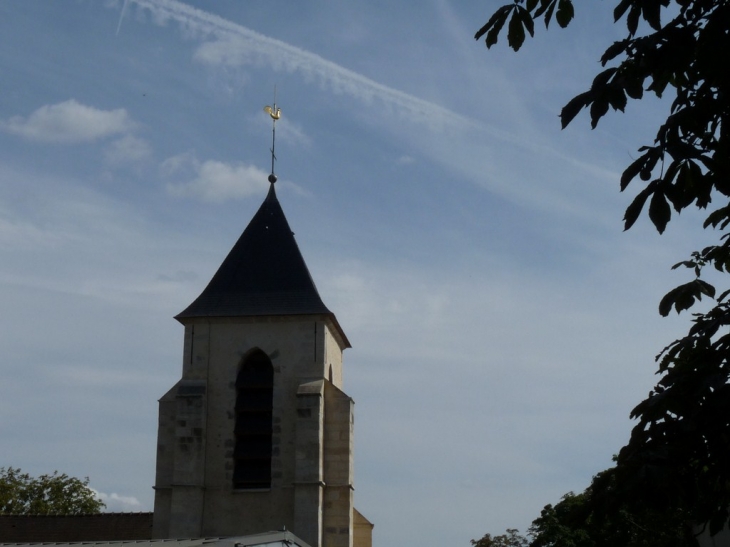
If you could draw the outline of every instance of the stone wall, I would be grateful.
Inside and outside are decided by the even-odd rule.
[[[160,400],[160,416],[155,511],[155,538],[242,535],[288,528],[314,546],[320,545],[324,497],[321,484],[324,473],[322,443],[331,443],[333,451],[348,450],[337,445],[343,442],[352,450],[351,400],[333,384],[342,386],[342,342],[326,316],[299,316],[225,319],[186,320],[182,380]],[[238,370],[245,357],[258,348],[270,358],[274,369],[272,482],[268,490],[234,490],[232,485],[236,387],[235,381]],[[331,417],[326,424],[323,416],[331,414],[321,394],[305,404],[298,394],[301,385],[326,379],[331,376],[334,389],[331,403],[333,412],[345,411],[344,421]],[[337,526],[338,535],[347,527],[351,538],[351,522],[347,526],[340,515]],[[339,429],[334,437],[324,438],[328,423]],[[349,483],[338,470],[333,475],[338,485]],[[312,412],[311,419],[303,421],[300,415],[305,409]],[[352,498],[350,479],[349,493],[337,493],[338,498]],[[344,462],[345,474],[351,476],[351,462]],[[305,504],[312,504],[307,517],[303,518]],[[312,484],[304,489],[304,481]],[[312,461],[305,464],[301,457]],[[306,524],[307,530],[297,530]]]

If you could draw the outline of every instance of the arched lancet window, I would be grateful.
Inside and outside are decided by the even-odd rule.
[[[272,428],[273,382],[274,376],[272,363],[264,352],[256,350],[244,360],[236,379],[236,410],[233,488],[240,489],[270,488],[271,484]]]

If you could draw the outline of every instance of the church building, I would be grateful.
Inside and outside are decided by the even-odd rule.
[[[343,391],[343,351],[351,346],[335,315],[323,304],[275,193],[274,159],[275,123],[281,112],[275,106],[264,108],[273,120],[272,165],[268,195],[203,292],[175,318],[185,327],[181,379],[159,400],[159,410],[154,513],[104,513],[97,515],[0,515],[0,543],[40,541],[69,545],[82,540],[87,545],[120,546],[124,540],[134,540],[142,547],[153,547],[163,541],[182,547],[201,547],[203,543],[222,547],[273,546],[326,547],[371,547],[373,525],[354,508],[353,453],[354,401]]]
[[[353,507],[353,400],[343,391],[343,351],[351,346],[340,324],[319,295],[275,193],[275,177],[272,173],[267,197],[205,289],[176,319],[185,326],[182,377],[160,400],[153,531],[153,538],[236,536],[286,529],[314,547],[370,547],[372,525]]]
[[[0,515],[0,544],[44,541],[50,544],[115,547],[133,539],[139,547],[156,547],[160,540],[178,547],[294,546],[305,547],[371,547],[373,525],[353,507],[353,401],[343,390],[343,351],[351,346],[337,319],[321,300],[274,191],[276,178],[272,173],[267,197],[206,288],[176,319],[184,325],[182,377],[159,401],[159,414],[154,513],[104,513],[96,515]]]

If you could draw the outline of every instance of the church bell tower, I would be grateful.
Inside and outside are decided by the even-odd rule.
[[[353,508],[353,401],[343,390],[343,351],[351,345],[333,313],[326,307],[318,293],[277,198],[272,167],[268,195],[203,292],[175,318],[184,326],[182,377],[160,400],[153,533],[155,538],[183,538],[243,535],[287,529],[314,547],[369,547],[372,525]]]

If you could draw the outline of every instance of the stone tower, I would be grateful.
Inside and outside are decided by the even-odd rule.
[[[314,547],[369,547],[372,525],[353,508],[353,401],[342,389],[342,353],[350,345],[334,314],[322,302],[277,199],[272,182],[266,199],[201,295],[175,318],[185,326],[182,377],[160,400],[154,515],[154,538],[171,538],[243,535],[283,529],[290,530]]]

